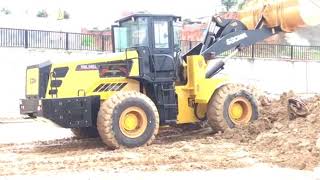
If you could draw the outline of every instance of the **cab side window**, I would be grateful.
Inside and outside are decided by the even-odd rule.
[[[155,48],[169,48],[169,41],[168,26],[168,22],[166,21],[154,21],[154,26],[155,44]]]

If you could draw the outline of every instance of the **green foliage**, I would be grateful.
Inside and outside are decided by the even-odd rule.
[[[236,5],[238,1],[236,0],[221,0],[222,5],[224,5],[225,6],[227,11],[229,11],[232,7]]]
[[[0,10],[1,14],[7,15],[11,14],[11,11],[10,10],[6,8],[3,8]]]
[[[43,9],[39,11],[38,12],[36,16],[38,17],[42,17],[44,18],[48,17],[48,13],[46,12],[47,11]]]
[[[189,24],[193,21],[191,19],[187,18],[185,19],[183,19],[183,23],[185,24]]]
[[[240,10],[244,7],[245,3],[245,1],[244,1],[238,5],[238,9]]]
[[[84,46],[88,46],[86,47],[93,45],[95,42],[94,38],[89,36],[85,37],[83,37],[82,40],[81,44]]]

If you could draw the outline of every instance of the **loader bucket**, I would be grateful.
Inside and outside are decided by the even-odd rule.
[[[281,0],[277,1],[271,0],[253,0],[246,4],[243,10],[239,12],[240,21],[246,25],[248,29],[255,29],[259,21],[263,17],[265,20],[265,24],[271,28],[280,26],[283,31],[288,32],[293,32],[297,28],[305,26],[312,26],[320,24],[320,2],[317,0]]]

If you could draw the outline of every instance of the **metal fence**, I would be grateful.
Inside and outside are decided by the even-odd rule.
[[[271,44],[257,44],[250,46],[243,49],[236,54],[237,57],[253,58],[269,58],[277,59],[300,60],[320,60],[320,46],[303,46],[291,45]],[[181,41],[181,48],[182,52],[186,52],[190,49],[195,46],[200,42],[185,41]],[[232,52],[232,50],[220,54],[219,56],[221,57],[226,56]]]
[[[57,49],[74,50],[80,50],[103,51],[112,51],[111,37],[106,35],[87,34],[77,33],[62,32],[50,31],[30,30],[22,29],[0,28],[0,47],[14,47],[37,48]]]
[[[73,50],[105,51],[112,52],[112,39],[110,35],[76,33],[64,32],[50,31],[30,30],[22,29],[0,28],[0,47],[13,47],[36,48],[56,49]],[[258,58],[276,58],[296,60],[320,60],[320,46],[300,46],[290,45],[268,44],[257,44],[246,48],[237,53],[237,57]],[[180,45],[182,52],[186,52],[199,43],[195,41],[181,40]],[[219,56],[225,56],[227,55],[232,51],[227,51]]]
[[[298,60],[320,60],[320,46],[303,46],[291,45],[269,44],[255,44],[244,49],[237,53],[238,58],[239,57],[260,58],[270,58],[279,59]],[[226,55],[230,53],[230,51],[222,54],[222,56]]]

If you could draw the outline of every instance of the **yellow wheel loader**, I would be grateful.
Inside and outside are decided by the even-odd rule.
[[[21,114],[44,117],[64,128],[71,128],[76,135],[84,137],[93,137],[99,135],[104,143],[111,148],[128,147],[136,147],[152,143],[159,130],[159,126],[170,125],[195,124],[207,121],[215,132],[238,126],[245,126],[252,121],[258,119],[258,108],[257,103],[251,92],[242,85],[230,83],[226,77],[222,77],[219,73],[224,67],[224,60],[215,62],[213,66],[208,66],[208,62],[220,54],[229,50],[242,48],[260,41],[281,31],[280,27],[268,27],[262,17],[255,28],[249,30],[242,21],[212,17],[203,41],[185,54],[180,55],[179,42],[179,25],[180,17],[171,15],[134,14],[117,21],[117,25],[112,27],[113,47],[114,53],[110,54],[103,58],[91,60],[84,60],[59,64],[44,63],[28,67],[26,73],[26,98],[21,100],[20,107]]]

